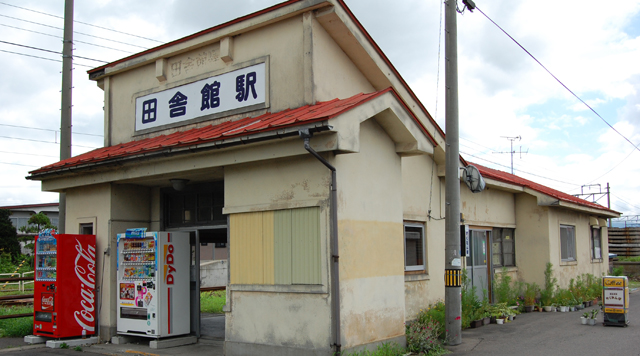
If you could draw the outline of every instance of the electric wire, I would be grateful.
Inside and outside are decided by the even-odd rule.
[[[640,207],[628,202],[629,201],[627,201],[612,193],[610,193],[610,194],[618,199],[623,202],[627,204],[632,207],[637,208],[635,209],[640,209]]]
[[[48,129],[38,128],[25,126],[6,124],[0,124],[0,126],[4,126],[18,128],[28,129],[44,131],[53,132],[60,132],[60,130]],[[76,132],[72,132],[72,134],[84,135],[91,136],[100,137],[104,137],[103,135],[95,134],[84,133]]]
[[[438,109],[438,102],[440,71],[441,46],[442,32],[442,26],[443,28],[442,22],[443,14],[444,2],[442,2],[440,8],[440,22],[439,27],[438,44],[437,67],[436,93],[435,107],[434,116],[434,121],[437,117]]]
[[[4,162],[0,162],[0,164],[12,165],[19,166],[30,167],[35,168],[39,168],[38,166],[26,165],[14,163]]]
[[[617,130],[608,122],[596,111],[588,104],[570,89],[561,81],[548,69],[534,56],[523,46],[501,27],[484,13],[480,8],[476,7],[477,10],[481,13],[492,23],[497,27],[507,36],[523,50],[535,61],[549,74],[562,86],[594,113],[597,116],[608,126],[615,132],[634,147],[636,150],[640,151],[640,147],[639,147],[633,143],[625,136]]]
[[[151,41],[159,43],[164,43],[161,41],[149,38],[116,30],[84,22],[78,20],[74,20],[74,22],[106,30],[118,33]],[[0,2],[0,4],[32,12],[64,20],[64,17],[31,9],[26,8],[10,4],[4,2]]]
[[[133,52],[106,46],[96,44],[75,39],[74,39],[73,43],[76,44],[84,44],[97,47],[103,48],[130,54],[135,52]],[[8,25],[0,23],[0,26],[2,26],[23,31],[34,33],[42,35],[56,38],[61,39],[65,39],[61,36],[58,36],[37,31],[22,28]]]
[[[38,56],[30,55],[22,53],[15,52],[3,50],[0,50],[0,52],[2,52],[19,55],[29,57],[40,59],[57,62],[63,62],[60,60],[52,59]],[[89,65],[80,64],[76,62],[74,62],[74,66],[79,66],[91,68],[95,68],[95,66]]]
[[[135,47],[141,48],[146,50],[149,47],[145,47],[124,42],[119,41],[98,36],[88,34],[76,31],[73,31],[73,33],[96,38],[108,41]],[[10,16],[0,14],[0,17],[3,17],[25,22],[38,25],[55,29],[60,30],[65,30],[62,28],[58,27],[44,24],[32,21],[22,19]]]
[[[0,40],[0,43],[2,43],[21,47],[36,50],[62,55],[62,52],[52,51],[54,50],[49,50],[41,48],[24,45],[10,42]],[[89,58],[75,55],[72,56],[75,58],[77,58],[89,60],[104,63],[110,63],[106,61]]]
[[[632,150],[629,155],[628,155],[621,161],[620,162],[605,173],[600,176],[599,177],[592,180],[588,183],[591,183],[605,176],[619,166],[631,156],[635,151],[636,150]]]
[[[0,151],[0,153],[4,153],[21,155],[25,155],[42,157],[55,158],[60,158],[56,156],[44,155],[37,154],[25,153],[15,152],[7,151]]]
[[[0,138],[12,139],[17,140],[35,142],[42,143],[46,143],[59,145],[61,143],[48,141],[41,140],[29,139],[21,138],[6,136],[0,136]],[[77,147],[96,149],[101,147],[89,146],[84,146],[75,144],[72,146]]]

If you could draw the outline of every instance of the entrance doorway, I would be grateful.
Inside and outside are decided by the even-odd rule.
[[[487,256],[491,256],[489,249],[491,236],[491,231],[477,230],[470,229],[470,252],[466,262],[467,268],[467,274],[471,283],[471,286],[475,287],[476,295],[480,301],[484,298],[485,292],[490,301],[491,299],[491,284],[490,261]]]

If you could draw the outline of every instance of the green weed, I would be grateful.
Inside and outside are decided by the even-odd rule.
[[[31,335],[33,332],[33,316],[19,318],[5,319],[0,319],[0,337],[23,337],[27,335]],[[14,306],[12,307],[0,307],[0,315],[5,315],[29,313],[33,313],[33,306]]]
[[[210,313],[222,313],[222,309],[226,302],[226,291],[222,291],[206,292],[200,292],[200,306],[201,312]]]

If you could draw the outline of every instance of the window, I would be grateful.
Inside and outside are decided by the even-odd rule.
[[[166,226],[170,228],[175,227],[196,226],[201,225],[226,225],[226,216],[222,214],[224,202],[224,187],[223,182],[215,182],[205,184],[188,186],[185,192],[177,192],[171,188],[164,190],[164,222]]]
[[[576,261],[575,246],[575,227],[567,225],[560,225],[560,232],[561,254],[561,261]]]
[[[230,261],[230,274],[231,284],[292,285],[315,285],[322,284],[321,272],[320,219],[320,208],[315,207],[287,209],[282,210],[231,214],[229,219],[230,225],[229,229],[231,250]]]
[[[79,224],[79,233],[85,235],[93,235],[93,223],[83,223]]]
[[[404,227],[405,249],[405,271],[421,271],[426,270],[425,265],[425,248],[424,229],[424,225],[420,224],[410,224],[406,223]]]
[[[492,236],[492,263],[494,267],[507,266],[515,266],[515,255],[514,232],[514,228],[494,228]]]
[[[602,259],[601,244],[601,229],[598,227],[592,227],[591,231],[591,235],[592,259]]]

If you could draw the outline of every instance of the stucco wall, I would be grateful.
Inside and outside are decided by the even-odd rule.
[[[342,345],[346,349],[360,345],[404,336],[404,273],[401,158],[395,153],[395,145],[382,128],[373,120],[367,120],[360,125],[360,153],[336,156],[339,226],[341,318]]]
[[[315,97],[316,101],[322,101],[331,100],[337,98],[346,98],[359,93],[369,93],[376,90],[367,80],[351,60],[333,40],[319,23],[315,19],[312,23],[313,39],[313,70]]]
[[[330,180],[330,171],[309,154],[285,159],[278,159],[249,164],[234,165],[225,168],[225,213],[277,210],[308,206],[320,206],[321,210],[320,218],[322,286],[297,286],[277,285],[273,286],[249,285],[240,287],[232,285],[227,289],[226,340],[229,348],[237,348],[244,344],[257,344],[279,347],[284,346],[303,349],[329,349],[331,335],[328,260],[328,216]]]
[[[542,286],[544,282],[544,271],[546,263],[550,261],[550,241],[553,241],[550,236],[549,207],[537,206],[537,199],[531,195],[523,194],[516,194],[516,215],[517,227],[515,233],[516,263],[518,270],[518,276],[523,280],[529,282],[535,282]],[[557,262],[553,265],[557,266]]]
[[[608,250],[603,249],[602,252],[604,258],[599,260],[593,260],[591,257],[591,229],[589,215],[584,213],[580,213],[556,208],[550,208],[550,259],[554,266],[555,276],[558,278],[558,282],[561,287],[567,287],[572,279],[583,273],[589,273],[599,277],[608,271]],[[576,261],[561,261],[560,238],[560,224],[575,226],[575,237]],[[601,236],[603,246],[607,240],[606,233]]]
[[[425,223],[426,255],[426,274],[405,274],[405,320],[413,320],[421,309],[426,309],[428,305],[444,298],[444,281],[443,277],[444,263],[444,220],[440,219],[442,215],[440,211],[440,194],[444,187],[437,175],[437,167],[431,155],[402,157],[403,207],[403,216],[405,221],[416,221]],[[428,216],[431,209],[431,220]]]
[[[460,190],[461,200],[461,213],[464,213],[465,224],[492,227],[512,227],[516,224],[515,209],[515,199],[513,193],[497,189],[489,188],[480,193],[472,193],[465,184],[461,184]]]
[[[156,79],[156,67],[154,63],[130,70],[109,78],[109,85],[105,87],[105,102],[111,109],[106,111],[109,115],[110,128],[106,131],[111,133],[111,145],[131,141],[134,133],[135,117],[135,101],[137,97],[164,90],[222,73],[236,66],[240,66],[245,62],[268,56],[270,65],[267,69],[269,75],[270,111],[275,112],[304,105],[303,57],[302,44],[302,16],[298,16],[242,34],[233,38],[233,61],[227,65],[220,57],[220,46],[217,42],[168,58],[165,72],[166,80],[161,82]]]

